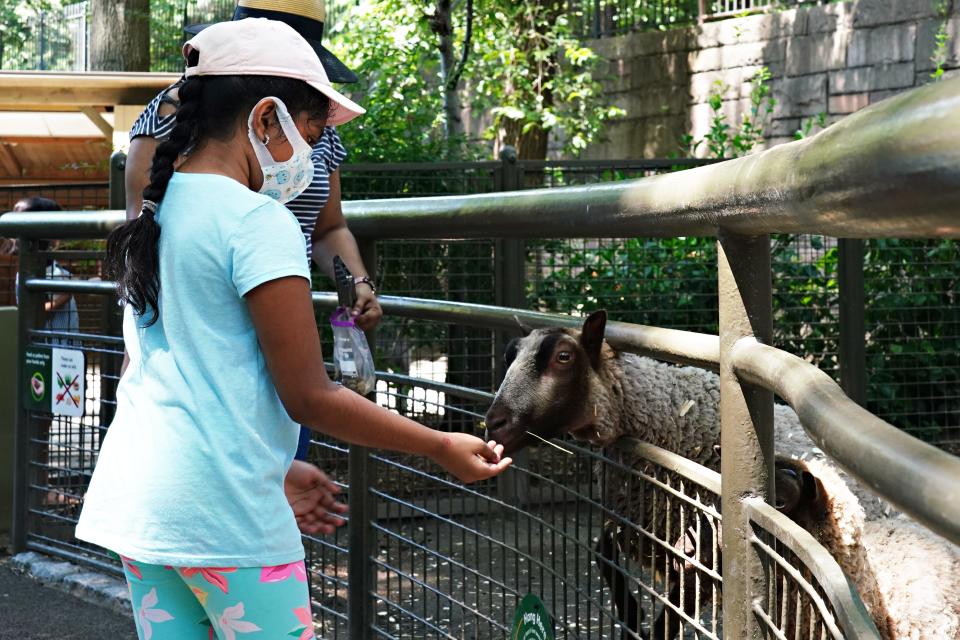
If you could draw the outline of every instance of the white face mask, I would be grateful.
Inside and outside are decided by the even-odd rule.
[[[302,137],[296,127],[284,103],[277,97],[265,97],[254,107],[248,118],[248,135],[263,174],[263,183],[258,192],[273,198],[281,203],[286,203],[294,199],[306,190],[313,178],[314,169],[311,157],[312,149]],[[252,125],[255,111],[265,101],[275,102],[278,121],[283,132],[293,149],[293,154],[288,160],[278,161],[273,158],[264,143],[254,134]]]

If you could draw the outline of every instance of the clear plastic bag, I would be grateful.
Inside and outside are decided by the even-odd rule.
[[[356,326],[349,309],[338,307],[330,317],[333,334],[333,357],[335,368],[335,379],[348,388],[362,395],[367,395],[375,390],[376,380],[374,361],[364,333]]]

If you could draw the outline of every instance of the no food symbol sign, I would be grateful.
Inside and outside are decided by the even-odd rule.
[[[554,633],[553,622],[543,603],[535,594],[528,594],[521,601],[515,615],[513,633],[510,640],[554,640]]]
[[[78,350],[41,347],[32,347],[26,350],[24,365],[25,378],[24,403],[27,408],[37,411],[50,412],[57,415],[82,416],[84,411],[84,383],[85,365],[83,352]]]

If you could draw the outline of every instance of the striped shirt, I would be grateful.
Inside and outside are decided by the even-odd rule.
[[[314,167],[313,181],[301,195],[286,204],[287,208],[296,216],[306,240],[308,265],[312,258],[312,236],[320,210],[326,205],[330,194],[330,176],[346,158],[347,153],[334,127],[325,127],[318,142],[313,147],[312,159]],[[164,116],[159,114],[160,105],[166,103],[176,106],[177,102],[166,95],[169,91],[183,83],[183,78],[157,95],[147,106],[134,123],[129,134],[130,141],[139,136],[152,137],[160,141],[167,140],[175,124],[175,113]]]

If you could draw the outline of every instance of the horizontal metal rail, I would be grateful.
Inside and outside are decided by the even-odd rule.
[[[361,238],[640,237],[714,236],[719,228],[751,236],[772,233],[814,233],[840,237],[873,238],[960,238],[960,94],[959,77],[919,88],[870,106],[838,122],[812,138],[778,146],[758,154],[675,173],[608,184],[474,195],[345,202],[343,208],[353,234]],[[0,218],[0,237],[100,238],[125,219],[123,211],[89,213],[64,212],[7,214]]]
[[[580,328],[583,318],[564,315],[513,309],[485,305],[383,295],[377,298],[385,313],[390,316],[450,323],[494,330],[528,331],[538,328],[564,326]],[[717,337],[707,334],[618,322],[609,322],[606,329],[606,339],[615,348],[672,362],[716,370],[719,362],[719,342]],[[115,284],[107,281],[71,280],[34,278],[25,281],[23,285],[31,291],[110,295],[115,292]],[[334,292],[314,292],[313,299],[315,306],[322,309],[334,309],[338,303]]]
[[[798,357],[745,337],[735,344],[732,351],[733,367],[739,378],[772,391],[781,397],[796,411],[805,430],[819,447],[854,476],[905,512],[956,544],[960,544],[960,459],[907,434],[867,411],[848,398],[827,374]]]

